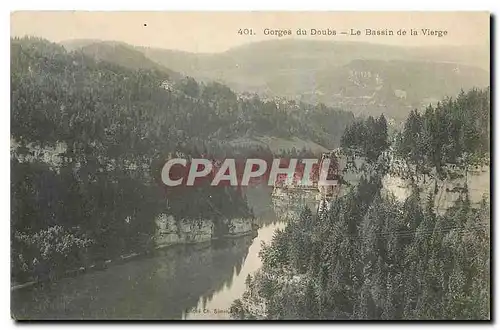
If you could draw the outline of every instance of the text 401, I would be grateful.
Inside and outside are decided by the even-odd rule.
[[[238,32],[239,35],[254,35],[254,33],[253,29],[250,29],[247,28],[243,29],[239,29]]]

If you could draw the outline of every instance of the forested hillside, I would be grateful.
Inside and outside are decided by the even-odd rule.
[[[36,38],[11,38],[11,223],[13,274],[15,280],[29,279],[39,267],[54,269],[60,267],[69,268],[94,260],[105,260],[113,256],[151,247],[151,236],[155,229],[154,217],[162,212],[186,219],[233,217],[248,217],[252,214],[239,192],[231,188],[222,189],[205,186],[171,192],[160,184],[160,170],[167,159],[173,155],[226,157],[234,155],[273,156],[267,146],[236,146],[230,142],[243,136],[299,137],[330,147],[338,145],[344,127],[354,119],[352,114],[319,105],[315,106],[292,102],[263,101],[257,97],[242,98],[220,83],[202,84],[146,60],[142,54],[122,46],[99,48],[86,47],[83,51],[68,52],[60,45]]]
[[[200,83],[189,77],[184,77],[168,69],[168,62],[163,66],[151,61],[143,53],[129,45],[115,42],[81,42],[78,47],[69,47],[77,53],[81,53],[98,61],[104,61],[135,69],[155,69],[168,73],[168,80],[162,86],[173,93],[187,95],[196,105],[196,109],[189,110],[185,118],[196,121],[189,127],[195,127],[195,130],[186,132],[188,137],[199,137],[198,127],[207,131],[202,137],[229,140],[241,137],[270,136],[288,139],[296,137],[315,142],[328,148],[338,146],[344,127],[352,121],[353,117],[351,113],[327,107],[322,104],[308,104],[279,98],[261,99],[254,94],[249,93],[237,94],[221,83],[209,81],[204,83]]]
[[[235,301],[231,307],[232,318],[245,319],[425,320],[437,320],[490,319],[490,203],[488,194],[478,206],[471,202],[468,188],[461,189],[456,203],[443,214],[438,213],[434,203],[437,189],[431,190],[426,200],[422,200],[418,180],[424,176],[435,182],[466,174],[468,169],[489,161],[489,134],[490,91],[473,89],[454,98],[445,100],[435,107],[428,107],[424,114],[413,111],[406,120],[403,130],[396,140],[396,146],[390,146],[388,138],[384,132],[383,117],[356,122],[344,132],[342,147],[346,153],[353,152],[360,157],[366,157],[378,167],[376,171],[360,171],[361,181],[345,195],[329,202],[323,201],[316,214],[307,208],[282,231],[276,233],[271,244],[265,247],[261,254],[263,268],[247,280],[247,289],[242,298]],[[388,173],[395,159],[402,161],[411,169],[406,174],[412,181],[412,193],[405,201],[398,201],[393,195],[383,192],[382,178]],[[389,151],[390,157],[383,157],[382,153],[393,147],[396,153]],[[380,148],[373,154],[372,147]]]

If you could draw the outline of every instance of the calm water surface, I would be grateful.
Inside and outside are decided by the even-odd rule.
[[[258,254],[261,247],[261,242],[270,242],[276,229],[285,227],[286,223],[280,220],[271,201],[269,188],[247,192],[250,203],[261,226],[256,237],[242,237],[204,244],[172,247],[158,251],[153,256],[136,259],[126,263],[112,266],[104,270],[90,272],[79,276],[14,291],[11,296],[11,310],[14,317],[20,319],[205,319],[229,318],[228,310],[234,299],[240,298],[245,289],[245,280],[248,274],[255,272],[261,264]]]

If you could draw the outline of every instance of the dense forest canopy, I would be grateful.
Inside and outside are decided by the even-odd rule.
[[[417,319],[489,319],[490,272],[489,203],[485,200],[479,209],[471,207],[466,197],[461,198],[445,215],[436,215],[432,206],[422,207],[418,195],[413,195],[403,204],[381,196],[376,179],[362,182],[354,191],[334,201],[329,209],[314,216],[308,208],[296,219],[289,223],[285,229],[276,233],[271,244],[265,247],[261,254],[263,268],[247,280],[247,290],[241,299],[234,301],[231,311],[234,318],[245,319],[330,319],[343,320],[370,319],[402,320]]]
[[[482,90],[472,89],[466,93],[462,91],[455,99],[449,98],[439,103],[435,106],[429,105],[423,113],[412,111],[405,122],[403,130],[397,137],[396,154],[406,160],[417,168],[419,172],[429,172],[429,169],[434,168],[440,176],[444,175],[444,165],[455,165],[461,167],[480,165],[490,151],[490,88]]]
[[[13,99],[17,100],[16,93],[21,93],[23,87],[39,85],[40,91],[30,96],[35,100],[19,98],[24,104],[37,103],[41,96],[52,91],[50,99],[44,101],[46,108],[58,108],[50,113],[52,120],[61,120],[50,132],[53,136],[43,136],[45,140],[71,136],[75,138],[87,133],[78,131],[86,126],[81,122],[88,120],[94,134],[104,134],[103,125],[113,121],[113,134],[129,134],[134,143],[139,143],[136,149],[142,149],[139,140],[149,143],[194,138],[208,139],[212,138],[227,139],[248,135],[271,135],[281,137],[296,136],[314,141],[330,148],[338,145],[344,127],[353,120],[353,114],[321,105],[312,105],[283,100],[262,100],[255,96],[239,96],[222,84],[215,82],[200,84],[190,77],[183,78],[176,74],[169,74],[152,66],[149,62],[129,64],[119,56],[130,58],[129,54],[114,50],[113,62],[93,58],[82,51],[66,52],[62,46],[40,39],[32,38],[12,39],[11,52]],[[14,113],[13,130],[17,137],[25,135],[32,131],[29,139],[42,140],[41,129],[32,119],[45,119],[34,117],[43,115],[34,109],[22,107],[23,103],[19,102]],[[122,132],[120,125],[128,120],[138,124],[133,132]],[[56,104],[60,99],[58,93],[67,93],[65,100],[70,104]],[[27,86],[18,86],[20,79],[27,79]],[[70,127],[78,130],[73,133],[63,132]],[[92,119],[88,118],[90,113],[94,114]]]
[[[357,120],[346,128],[341,139],[341,147],[349,156],[356,157],[366,157],[367,160],[371,162],[376,161],[381,154],[389,147],[387,120],[383,114],[379,118],[375,119],[371,116],[364,120]]]
[[[260,255],[264,266],[246,281],[247,290],[231,307],[232,318],[240,319],[420,320],[490,319],[490,197],[485,195],[479,205],[472,203],[467,186],[461,190],[453,206],[440,214],[435,204],[437,189],[432,189],[423,201],[421,187],[417,184],[419,176],[427,176],[436,183],[441,180],[452,180],[451,173],[458,175],[473,167],[489,162],[489,133],[490,91],[473,89],[433,106],[429,106],[423,114],[416,111],[411,112],[401,132],[395,135],[394,145],[390,145],[383,117],[356,121],[347,128],[342,138],[342,149],[345,154],[366,158],[377,166],[375,171],[360,169],[361,180],[348,193],[329,202],[323,201],[315,214],[307,208],[281,231],[276,232],[271,244],[265,246]],[[382,189],[384,176],[390,173],[395,160],[402,160],[410,169],[411,195],[401,202]],[[387,148],[392,151],[390,157],[380,157]]]

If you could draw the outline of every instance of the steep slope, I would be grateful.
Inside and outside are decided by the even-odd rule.
[[[249,93],[236,94],[226,86],[218,83],[214,83],[212,78],[201,79],[202,83],[198,84],[194,79],[187,78],[168,69],[164,65],[179,67],[180,63],[193,61],[193,68],[186,71],[195,73],[196,78],[200,77],[195,69],[196,57],[205,58],[214,57],[210,55],[199,55],[165,50],[161,51],[170,54],[171,62],[159,64],[149,59],[139,49],[120,42],[106,42],[90,40],[76,40],[63,43],[65,48],[73,50],[73,54],[82,54],[99,62],[111,63],[134,70],[157,70],[168,75],[168,83],[166,88],[175,94],[187,96],[194,101],[193,107],[200,108],[200,103],[204,105],[209,104],[216,109],[214,113],[221,117],[225,115],[225,109],[229,110],[229,116],[218,123],[219,127],[211,127],[212,110],[208,111],[203,110],[192,119],[193,124],[185,133],[191,136],[196,136],[206,131],[205,138],[214,138],[227,141],[243,136],[252,140],[263,136],[279,138],[291,141],[295,138],[311,142],[310,147],[319,144],[324,147],[329,148],[337,146],[343,129],[353,118],[351,113],[321,106],[310,106],[305,104],[298,99],[292,102],[278,98],[274,95],[260,99]],[[190,129],[199,124],[200,128]],[[191,113],[186,113],[186,117],[191,117]],[[238,108],[236,112],[230,108]],[[270,146],[272,150],[277,149]]]

